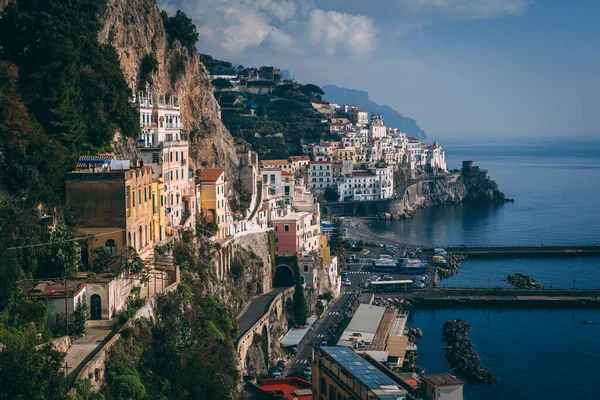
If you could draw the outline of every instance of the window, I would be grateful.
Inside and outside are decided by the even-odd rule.
[[[308,272],[309,270],[309,266],[305,264],[304,267],[304,272]]]
[[[271,175],[270,176],[270,180],[271,184],[274,184],[275,182],[275,175],[273,174]]]
[[[284,225],[284,230],[285,232],[289,232],[289,225],[287,224]]]
[[[289,186],[285,186],[284,189],[284,194],[287,196],[291,195],[290,194],[290,188]]]
[[[181,178],[184,179],[184,169],[181,169]]]
[[[169,161],[173,161],[172,152],[169,152]]]
[[[112,239],[110,239],[105,242],[104,249],[109,255],[116,255],[117,250],[117,246],[115,241]]]
[[[184,161],[184,152],[182,149],[181,154],[181,161]]]
[[[176,179],[179,179],[179,170],[176,170]]]
[[[175,152],[175,160],[178,161],[178,157],[179,153],[177,152]]]
[[[147,197],[147,187],[144,187],[144,202],[147,202],[148,198]]]
[[[170,180],[173,180],[173,172],[171,169],[170,174]]]
[[[275,226],[275,230],[277,233],[278,229],[278,226]]]
[[[263,175],[263,184],[267,184],[268,182],[268,175]]]
[[[130,209],[131,207],[131,199],[130,190],[130,186],[126,186],[126,205],[127,209]]]
[[[141,189],[138,189],[138,204],[141,204]]]

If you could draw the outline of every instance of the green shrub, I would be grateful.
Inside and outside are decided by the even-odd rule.
[[[72,334],[78,336],[82,336],[85,332],[85,325],[89,315],[87,303],[82,300],[77,306],[73,314],[73,323]]]
[[[84,399],[88,399],[90,395],[91,391],[91,383],[90,379],[82,379],[77,381],[76,385],[77,393],[83,397]]]
[[[146,390],[139,377],[136,371],[136,375],[124,375],[116,377],[111,386],[111,391],[115,400],[143,400],[146,396]]]

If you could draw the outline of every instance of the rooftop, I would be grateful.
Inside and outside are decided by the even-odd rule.
[[[274,221],[289,221],[291,220],[296,221],[309,215],[311,214],[307,212],[294,212],[296,213],[291,213],[285,216],[278,217],[274,218]]]
[[[293,378],[263,379],[261,382],[260,388],[266,392],[275,392],[274,395],[280,395],[277,398],[284,400],[308,400],[312,399],[312,384],[309,382],[297,377],[291,377]]]
[[[343,346],[330,346],[328,347],[322,347],[320,351],[322,351],[328,355],[376,395],[372,398],[383,400],[396,400],[403,397],[399,397],[407,392],[399,388],[397,384],[371,364],[348,348]]]
[[[308,156],[290,156],[289,159],[293,161],[309,161],[310,159],[310,157]]]
[[[210,168],[202,171],[200,178],[200,181],[214,181],[218,180],[223,173],[225,169],[215,168]]]
[[[65,298],[65,280],[61,281],[47,281],[39,282],[29,291],[28,296],[34,298]],[[76,296],[86,285],[85,281],[77,280],[66,280],[66,297],[70,298]]]
[[[463,385],[464,383],[452,375],[446,372],[447,373],[433,374],[425,375],[421,376],[422,380],[428,383],[433,386],[437,387],[446,386],[454,386]]]
[[[279,159],[281,160],[261,160],[261,164],[266,166],[267,165],[276,165],[283,164],[287,164],[291,163],[287,160]]]

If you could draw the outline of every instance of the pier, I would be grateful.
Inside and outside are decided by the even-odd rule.
[[[584,245],[544,245],[522,246],[436,246],[436,248],[443,248],[450,253],[467,255],[471,257],[560,257],[583,256],[600,256],[600,245],[596,244],[586,244]],[[433,248],[427,248],[423,250],[433,252]]]
[[[556,289],[530,290],[503,288],[435,288],[399,293],[378,293],[377,295],[383,298],[411,298],[416,306],[432,306],[453,307],[460,306],[475,307],[479,306],[516,307],[530,308],[535,307],[553,308],[558,307],[600,308],[600,289]]]

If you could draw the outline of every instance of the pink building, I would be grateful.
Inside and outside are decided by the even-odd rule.
[[[275,250],[278,255],[284,256],[301,254],[310,252],[314,250],[319,250],[320,230],[319,218],[308,212],[297,212],[273,219],[273,227],[275,235]]]

